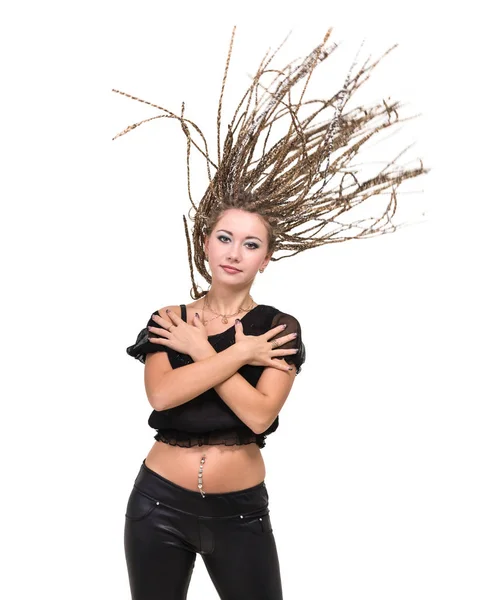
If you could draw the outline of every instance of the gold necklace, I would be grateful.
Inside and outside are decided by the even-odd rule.
[[[247,309],[240,308],[238,312],[229,315],[218,313],[211,308],[207,299],[207,295],[204,296],[203,311],[203,318],[202,320],[204,325],[209,322],[221,316],[222,318],[222,323],[227,324],[228,322],[228,318],[238,315],[241,312],[247,312],[253,308],[254,302],[250,296],[252,303]],[[212,312],[217,316],[212,318],[205,321],[204,318],[204,311],[205,305]]]

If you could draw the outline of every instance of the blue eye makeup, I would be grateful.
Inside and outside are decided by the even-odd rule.
[[[247,242],[248,246],[249,244],[250,249],[255,249],[259,247],[255,242]],[[229,241],[231,239],[226,236],[221,234],[222,235],[217,236],[217,239],[221,241],[222,241],[221,238],[223,238]]]

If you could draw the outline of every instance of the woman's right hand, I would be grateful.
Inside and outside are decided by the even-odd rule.
[[[287,334],[275,340],[276,344],[274,349],[271,347],[273,342],[267,340],[284,331],[283,325],[276,326],[265,333],[257,336],[253,335],[244,335],[242,321],[238,319],[238,323],[235,326],[235,343],[241,351],[246,364],[257,366],[273,367],[285,371],[289,371],[289,365],[274,358],[282,358],[288,355],[293,355],[297,353],[298,348],[288,349],[280,349],[281,345],[296,338],[295,334]]]

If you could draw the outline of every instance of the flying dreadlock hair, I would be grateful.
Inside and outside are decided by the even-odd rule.
[[[211,277],[205,266],[204,242],[225,210],[235,208],[256,213],[261,217],[268,231],[268,254],[281,249],[292,253],[271,260],[279,260],[317,246],[378,235],[395,231],[399,227],[391,223],[397,204],[397,188],[401,182],[428,172],[421,160],[415,168],[399,166],[395,163],[407,148],[372,176],[360,181],[357,170],[352,162],[364,144],[381,131],[412,118],[399,118],[400,102],[382,101],[372,105],[353,108],[346,112],[346,103],[369,78],[373,70],[386,55],[394,49],[394,45],[372,64],[368,59],[355,71],[357,57],[352,64],[342,88],[326,100],[302,100],[314,69],[331,55],[338,45],[328,43],[332,29],[328,30],[322,42],[303,60],[290,62],[282,71],[268,67],[287,37],[269,58],[267,52],[236,110],[228,128],[221,153],[220,134],[222,102],[236,27],[233,27],[222,84],[217,116],[217,165],[210,157],[205,136],[195,123],[184,117],[184,102],[180,116],[159,106],[117,90],[112,91],[157,108],[164,113],[131,125],[112,139],[122,136],[143,123],[159,118],[177,118],[187,139],[187,182],[189,199],[196,212],[193,222],[194,260],[199,273],[211,284]],[[382,215],[376,218],[360,219],[350,223],[339,223],[338,217],[386,190],[390,190],[390,200]],[[190,155],[192,144],[205,158],[209,184],[198,206],[193,201],[190,182]],[[190,294],[193,299],[199,299],[207,293],[197,287],[194,278],[187,220],[183,214],[192,286]],[[289,119],[286,134],[266,149],[273,127]],[[298,102],[292,102],[292,90],[303,79],[304,83]],[[192,139],[191,129],[199,133],[203,147]],[[324,112],[328,109],[335,111],[331,119],[323,119]],[[262,152],[258,157],[254,152],[259,145],[262,137]],[[274,79],[268,84],[262,84],[267,73]],[[312,225],[300,231],[296,228],[311,221]],[[359,233],[343,235],[354,227]],[[306,106],[311,109],[308,115],[303,114]],[[217,171],[212,177],[211,166]]]

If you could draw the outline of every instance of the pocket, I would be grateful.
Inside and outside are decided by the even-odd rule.
[[[134,487],[129,497],[126,510],[125,517],[130,520],[137,521],[144,519],[150,514],[158,504],[160,503],[153,498],[143,492],[136,487]]]
[[[264,534],[265,533],[272,532],[272,528],[271,519],[269,513],[268,514],[261,518],[261,522]]]
[[[257,534],[272,532],[272,527],[269,508],[267,506],[249,513],[241,515],[237,517],[240,522],[242,527],[246,530],[251,531]]]

